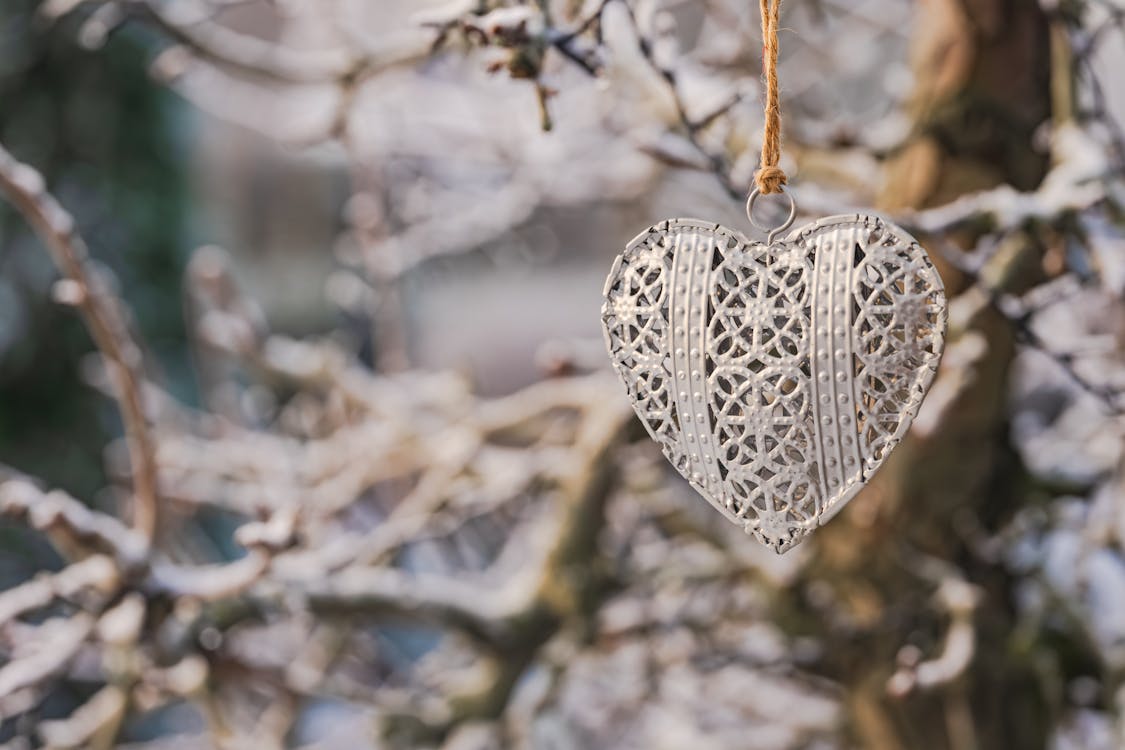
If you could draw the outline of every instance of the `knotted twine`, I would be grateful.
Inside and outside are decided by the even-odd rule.
[[[779,166],[781,138],[781,115],[777,69],[779,44],[778,39],[778,28],[781,0],[760,0],[760,6],[763,40],[763,77],[766,90],[764,114],[764,132],[759,169],[755,172],[754,181],[761,194],[779,193],[787,182],[787,176]]]

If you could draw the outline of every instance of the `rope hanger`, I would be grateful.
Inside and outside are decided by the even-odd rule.
[[[764,113],[764,133],[759,167],[754,176],[755,183],[760,193],[765,195],[780,193],[788,178],[779,165],[781,146],[781,115],[777,67],[779,47],[778,28],[781,0],[760,0],[760,6],[763,40],[763,77],[766,89]]]

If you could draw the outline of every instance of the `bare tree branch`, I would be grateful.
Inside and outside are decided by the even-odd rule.
[[[133,476],[132,526],[150,542],[156,533],[159,516],[159,503],[154,443],[142,396],[143,370],[142,351],[130,333],[126,317],[119,303],[89,264],[86,245],[75,229],[73,219],[46,190],[42,176],[32,168],[19,162],[0,146],[0,190],[40,236],[66,283],[60,296],[78,308],[98,348],[104,357],[114,389],[127,440]]]

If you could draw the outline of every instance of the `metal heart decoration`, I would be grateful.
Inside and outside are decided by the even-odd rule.
[[[606,283],[602,317],[609,352],[637,413],[676,470],[722,513],[779,553],[791,548],[853,498],[905,435],[935,375],[944,345],[947,314],[942,281],[922,247],[902,230],[875,216],[849,215],[826,218],[791,232],[786,239],[761,244],[719,225],[691,219],[669,220],[642,232],[616,260]]]

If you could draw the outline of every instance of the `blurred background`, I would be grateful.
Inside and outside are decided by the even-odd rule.
[[[605,355],[599,323],[602,284],[614,258],[639,230],[664,218],[693,215],[747,230],[743,204],[757,161],[762,127],[759,8],[744,0],[5,0],[0,9],[0,274],[0,749],[489,748],[904,748],[1113,750],[1125,747],[1125,12],[1118,0],[786,0],[782,9],[783,158],[803,219],[874,208],[916,235],[940,268],[950,300],[950,332],[941,371],[908,437],[862,494],[794,551],[779,557],[722,519],[673,472],[635,419]]]

